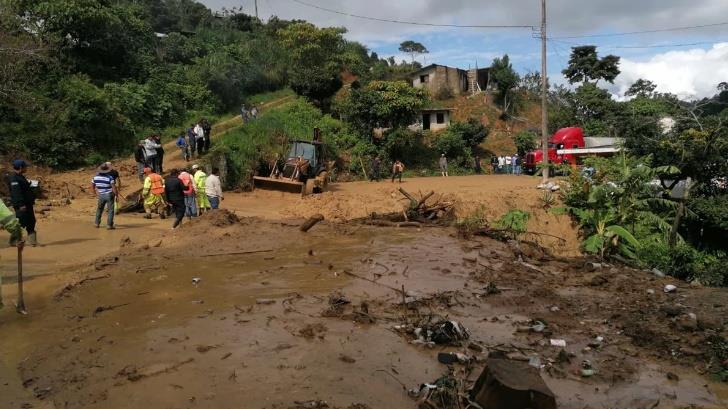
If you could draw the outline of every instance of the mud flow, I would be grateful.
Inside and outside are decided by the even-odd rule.
[[[489,353],[498,352],[514,360],[534,363],[556,396],[559,408],[726,408],[726,387],[708,379],[708,354],[699,345],[709,334],[699,326],[684,332],[658,308],[678,304],[697,315],[701,322],[725,318],[726,296],[708,289],[680,288],[678,294],[664,294],[661,287],[670,280],[611,266],[585,271],[583,261],[518,258],[510,245],[488,239],[464,242],[448,228],[410,230],[321,223],[305,234],[297,230],[300,223],[239,219],[226,212],[184,225],[180,230],[163,232],[160,238],[130,237],[120,249],[78,268],[72,275],[46,274],[34,277],[27,302],[32,306],[31,319],[17,316],[7,307],[0,314],[4,408],[334,408],[418,408],[418,402],[409,392],[448,374],[470,386],[475,382]],[[448,345],[423,342],[410,330],[441,321],[455,321],[468,330],[468,338]],[[439,363],[437,354],[452,352],[467,356],[467,362]],[[551,339],[565,341],[565,347],[551,346]],[[583,373],[585,360],[593,372]]]

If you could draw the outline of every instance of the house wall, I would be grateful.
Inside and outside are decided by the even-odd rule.
[[[442,87],[448,86],[454,95],[461,95],[467,91],[468,85],[467,73],[456,68],[441,66],[436,66],[425,71],[421,71],[412,77],[412,85],[416,88],[426,88],[432,96],[435,96]],[[429,80],[425,83],[421,82],[421,76],[429,74]]]
[[[445,129],[450,125],[450,111],[433,111],[431,112],[423,112],[421,120],[424,124],[424,117],[429,115],[430,122],[430,126],[429,130],[433,131],[437,131]],[[439,124],[437,122],[437,114],[443,114],[443,123]]]

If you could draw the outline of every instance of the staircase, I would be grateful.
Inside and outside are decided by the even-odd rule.
[[[468,85],[471,95],[475,95],[477,93],[482,91],[479,85],[477,80],[478,72],[477,67],[476,69],[472,69],[468,70],[467,79],[468,77]]]

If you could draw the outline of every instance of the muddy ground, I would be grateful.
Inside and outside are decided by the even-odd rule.
[[[516,360],[540,360],[541,373],[562,408],[720,408],[728,406],[728,387],[712,380],[711,373],[727,357],[718,340],[727,336],[728,294],[723,290],[701,288],[612,264],[586,268],[584,259],[574,257],[569,245],[553,245],[552,255],[485,238],[461,239],[453,228],[397,229],[363,226],[343,220],[402,206],[390,183],[338,185],[333,193],[304,200],[272,192],[232,195],[223,203],[239,216],[221,210],[171,232],[168,221],[147,221],[136,215],[121,215],[117,231],[95,230],[88,219],[94,202],[84,197],[47,212],[38,229],[46,246],[26,250],[28,316],[18,316],[10,307],[0,311],[0,408],[295,408],[320,399],[340,408],[417,408],[407,391],[451,373],[470,384],[477,378],[487,354],[499,351]],[[494,215],[515,202],[539,215],[528,228],[543,229],[562,221],[540,211],[532,180],[504,176],[413,180],[402,185],[413,191],[436,189],[457,199],[461,209],[485,204]],[[408,330],[441,319],[460,321],[471,335],[458,346],[418,344]],[[6,304],[14,300],[13,249],[0,250]],[[302,234],[297,227],[312,212],[323,212],[329,220]],[[437,361],[439,351],[467,354],[471,362],[447,366]],[[587,359],[596,372],[585,378],[580,370]],[[551,338],[566,341],[566,348],[549,346]],[[663,293],[665,284],[677,285],[676,293]],[[576,235],[561,223],[564,234]],[[499,187],[512,185],[511,194]]]

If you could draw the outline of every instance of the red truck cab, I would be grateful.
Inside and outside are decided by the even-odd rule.
[[[550,163],[557,164],[567,164],[576,165],[576,156],[572,154],[566,154],[560,155],[556,152],[561,149],[577,149],[585,147],[585,142],[583,129],[578,127],[561,128],[551,137],[548,143],[548,159]],[[543,161],[543,151],[540,149],[527,153],[524,163],[524,172],[531,174],[535,173],[538,165]]]

